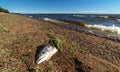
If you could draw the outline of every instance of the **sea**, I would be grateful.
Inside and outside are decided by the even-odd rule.
[[[119,41],[120,43],[120,14],[21,14],[24,16],[37,19],[39,20],[43,20],[48,22],[52,22],[57,25],[65,27],[71,29],[82,32],[89,34],[90,34],[101,37],[109,39],[116,41]],[[79,25],[68,23],[60,22],[64,20],[66,20],[80,22],[84,23],[85,27],[82,27]]]

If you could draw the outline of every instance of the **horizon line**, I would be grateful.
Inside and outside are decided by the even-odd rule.
[[[50,12],[46,13],[47,12],[43,13],[20,13],[16,12],[12,12],[10,13],[22,14],[120,14],[120,13],[65,13],[67,12],[63,13],[64,12],[60,13],[59,12],[57,13],[58,12],[52,13],[48,13]]]

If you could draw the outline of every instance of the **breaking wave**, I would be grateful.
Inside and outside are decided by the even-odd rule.
[[[63,23],[59,21],[51,18],[43,18],[43,20],[55,23]]]
[[[99,16],[99,18],[103,18],[106,19],[110,17],[108,16]]]
[[[55,23],[66,23],[66,21],[68,22],[67,23],[77,24],[81,26],[82,23],[82,27],[84,24],[85,27],[90,28],[99,29],[103,31],[115,33],[120,34],[120,27],[114,25],[110,26],[98,25],[92,25],[79,22],[69,20],[63,21],[55,20],[57,19],[47,18],[42,18],[46,21],[47,21]]]
[[[84,17],[84,15],[73,15],[73,17]]]
[[[46,21],[55,21],[53,19],[49,18],[42,18]]]
[[[106,31],[115,33],[120,34],[120,27],[118,27],[114,25],[110,26],[98,25],[89,25],[85,24],[86,27],[90,28],[94,28],[102,30],[102,31]]]

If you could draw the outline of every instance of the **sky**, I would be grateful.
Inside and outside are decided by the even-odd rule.
[[[120,0],[0,0],[0,6],[4,8],[9,10],[10,12],[17,13],[91,13],[89,14],[93,13],[108,14],[120,14]]]

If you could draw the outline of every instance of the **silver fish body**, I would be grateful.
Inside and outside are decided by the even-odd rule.
[[[48,45],[44,47],[43,50],[42,49],[38,56],[38,59],[36,60],[37,64],[39,64],[50,59],[58,50],[54,47],[49,45]]]

